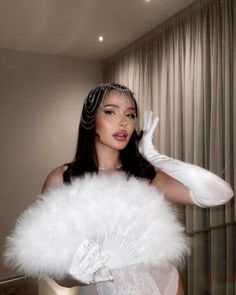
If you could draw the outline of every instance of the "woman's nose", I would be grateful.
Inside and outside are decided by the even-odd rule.
[[[127,124],[127,117],[125,116],[121,116],[120,121],[120,125],[122,126],[126,126]]]

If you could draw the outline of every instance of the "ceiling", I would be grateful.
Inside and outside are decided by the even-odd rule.
[[[135,41],[175,14],[196,1],[194,0],[151,0],[147,2],[146,0],[19,0],[0,0],[0,48],[4,48],[29,51],[57,55],[70,56],[95,60],[102,60],[108,58]],[[104,38],[102,43],[97,40],[101,34]]]

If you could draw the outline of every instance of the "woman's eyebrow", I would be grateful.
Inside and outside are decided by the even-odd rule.
[[[106,107],[114,107],[119,108],[119,106],[114,104],[107,104],[103,106]]]
[[[106,107],[111,107],[120,108],[120,106],[113,104],[107,104],[103,106]],[[135,108],[133,107],[129,107],[126,109],[135,111]]]

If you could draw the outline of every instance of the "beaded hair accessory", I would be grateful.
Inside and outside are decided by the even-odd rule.
[[[115,91],[125,95],[125,97],[130,97],[134,99],[134,93],[128,88],[127,87],[117,83],[103,83],[99,85],[99,86],[92,90],[90,92],[84,103],[81,118],[81,122],[82,126],[86,129],[91,129],[95,126],[98,113],[103,104],[107,94],[111,91]]]

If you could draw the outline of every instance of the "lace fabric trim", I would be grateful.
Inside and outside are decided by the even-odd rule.
[[[133,295],[161,295],[161,294],[146,265],[142,263],[130,266],[112,270],[111,272],[114,280],[111,282],[97,283],[97,290],[99,295],[128,295],[126,294]]]

